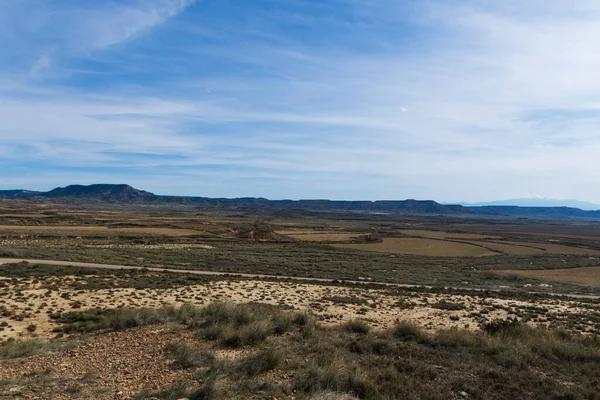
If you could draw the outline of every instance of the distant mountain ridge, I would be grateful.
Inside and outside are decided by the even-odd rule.
[[[270,200],[263,198],[221,198],[170,196],[163,196],[137,189],[125,184],[96,184],[92,185],[72,185],[56,188],[47,192],[40,192],[24,190],[0,190],[0,198],[27,199],[41,200],[50,199],[63,201],[159,204],[187,204],[199,207],[229,209],[263,209],[321,211],[368,212],[444,215],[485,216],[502,216],[544,218],[581,218],[600,219],[600,211],[587,211],[571,207],[527,207],[494,205],[480,206],[446,205],[430,200],[412,200],[349,201],[320,199],[314,200]]]
[[[72,185],[56,188],[48,192],[42,193],[38,193],[37,196],[57,198],[68,197],[88,198],[109,201],[134,201],[155,200],[159,197],[149,192],[137,189],[125,184],[95,184],[87,186],[81,185]]]
[[[561,200],[562,199],[540,198],[522,198],[518,199],[514,199],[474,203],[458,203],[467,207],[496,206],[508,206],[531,207],[565,207],[578,208],[582,210],[600,210],[600,204],[598,204],[571,199]]]
[[[254,198],[250,197],[229,199],[225,198],[192,197],[176,196],[161,196],[145,191],[136,189],[126,184],[94,184],[92,185],[72,185],[56,188],[47,192],[33,192],[21,190],[0,191],[0,197],[19,198],[44,198],[63,199],[83,201],[87,200],[117,202],[144,203],[172,203],[193,204],[198,206],[224,208],[275,209],[297,209],[321,211],[354,211],[391,212],[439,214],[459,214],[464,212],[463,207],[459,205],[442,205],[432,200],[364,201],[309,200],[270,200],[263,198]]]
[[[41,193],[43,192],[30,191],[22,189],[17,189],[15,190],[0,190],[0,197],[11,198],[30,197]]]
[[[582,210],[578,208],[568,207],[530,207],[508,206],[482,206],[478,207],[464,207],[475,214],[484,215],[511,216],[516,217],[547,218],[554,218],[558,219],[569,218],[585,218],[600,219],[600,211],[596,210]]]

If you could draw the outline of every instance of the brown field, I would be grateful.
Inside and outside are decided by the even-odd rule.
[[[562,254],[585,255],[600,255],[600,251],[596,250],[575,247],[550,243],[519,242],[508,241],[506,242],[502,242],[508,245],[512,245],[516,247],[521,246],[529,246],[532,250],[539,249],[543,249],[544,252],[548,254]],[[539,254],[537,253],[528,253],[531,254]]]
[[[351,240],[360,236],[360,233],[312,233],[308,234],[287,234],[286,236],[290,237],[296,240],[303,241],[321,242],[326,241],[333,242],[342,241],[346,241]]]
[[[586,239],[593,240],[600,240],[600,236],[592,234],[586,235],[578,234],[560,233],[538,232],[531,232],[523,231],[521,232],[505,232],[511,234],[522,234],[526,235],[546,237],[561,238]]]
[[[541,248],[542,247],[550,254],[578,254],[585,255],[583,254],[596,255],[600,255],[600,251],[596,250],[575,247],[556,244],[539,244]],[[532,242],[532,245],[539,245]]]
[[[310,229],[292,229],[290,230],[280,230],[276,231],[277,234],[286,235],[299,235],[310,234],[329,233],[337,233],[331,230],[327,231],[318,230]]]
[[[600,267],[582,267],[580,268],[552,269],[540,270],[513,270],[491,271],[494,274],[503,276],[512,275],[525,278],[537,279],[547,281],[556,282],[594,287],[600,287]]]
[[[334,247],[361,250],[402,254],[418,255],[439,257],[444,256],[451,257],[474,256],[489,256],[498,254],[484,248],[469,244],[430,239],[406,238],[385,238],[382,243],[366,244],[346,244],[334,245]]]
[[[496,251],[512,255],[534,255],[547,253],[545,251],[540,249],[527,246],[520,246],[512,244],[504,244],[497,242],[474,242],[474,244],[478,244],[486,247]]]
[[[485,235],[470,233],[455,233],[438,231],[422,230],[401,230],[400,233],[411,236],[416,236],[425,238],[438,239],[495,239],[499,237],[495,236]]]
[[[113,231],[126,233],[147,234],[156,235],[177,236],[181,236],[196,235],[201,234],[206,232],[188,229],[168,228],[152,228],[110,228],[109,231]]]

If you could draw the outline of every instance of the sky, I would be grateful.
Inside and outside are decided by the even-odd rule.
[[[0,189],[46,190],[70,184],[124,183],[159,194],[223,197],[366,199],[432,199],[444,202],[469,202],[528,197],[572,198],[600,203],[600,1],[594,0],[199,0],[0,0]]]

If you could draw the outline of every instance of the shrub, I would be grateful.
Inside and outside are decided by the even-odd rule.
[[[447,347],[456,347],[460,346],[467,347],[475,347],[478,342],[477,335],[470,331],[461,329],[457,329],[447,329],[438,331],[435,335],[433,342],[436,345]]]
[[[332,302],[335,304],[346,304],[361,305],[368,304],[366,300],[358,297],[352,296],[353,297],[347,296],[332,296],[328,297],[324,297],[324,300],[327,300]]]
[[[316,320],[314,316],[306,312],[294,313],[293,324],[300,327],[300,331],[303,337],[307,338],[311,337],[314,333],[317,326]]]
[[[157,393],[152,393],[145,390],[137,394],[133,399],[140,400],[147,400],[154,399],[158,398],[162,400],[178,400],[184,398],[192,398],[196,399],[198,397],[192,397],[188,386],[185,382],[181,381],[172,386]]]
[[[107,319],[106,324],[109,329],[116,330],[122,330],[140,326],[176,321],[177,314],[175,308],[169,306],[158,309],[150,309],[146,308],[136,309],[118,309],[111,315]]]
[[[175,342],[170,342],[165,348],[165,352],[170,357],[174,359],[174,364],[177,368],[186,369],[201,366],[207,364],[215,358],[207,351],[198,349],[187,343]]]
[[[66,324],[63,326],[55,329],[54,331],[67,333],[82,332],[89,332],[107,329],[114,330],[123,330],[135,327],[167,322],[176,321],[178,317],[177,310],[169,306],[164,308],[154,309],[145,308],[135,309],[94,309],[83,311],[71,312],[55,316],[56,321]]]
[[[11,359],[25,357],[43,352],[49,350],[51,347],[48,342],[38,339],[18,340],[10,339],[0,344],[0,359]]]
[[[293,328],[294,320],[294,315],[288,312],[278,312],[273,315],[272,319],[273,325],[273,332],[278,335],[284,334],[289,331]]]
[[[339,393],[327,391],[323,391],[325,392],[321,392],[317,393],[311,397],[310,396],[310,400],[352,400],[356,398],[345,393]]]
[[[353,333],[366,334],[370,331],[370,327],[365,321],[358,319],[354,319],[347,322],[343,325],[343,329],[348,332]]]
[[[239,325],[243,325],[248,323],[252,320],[254,311],[249,304],[244,304],[239,305],[229,302],[216,302],[208,305],[208,306],[201,310],[200,315],[204,321],[204,325],[214,325],[232,323]]]
[[[257,354],[239,362],[238,369],[244,373],[245,375],[253,377],[269,371],[279,366],[283,358],[283,357],[280,351],[274,347],[268,347]]]
[[[195,328],[202,337],[217,341],[224,346],[234,348],[260,343],[272,334],[282,334],[294,328],[294,325],[300,326],[303,335],[314,328],[313,321],[309,316],[301,314],[292,314],[280,311],[274,306],[256,303],[241,304],[227,303],[213,303],[200,311],[199,316],[189,326]]]
[[[321,365],[317,364],[310,365],[304,376],[300,378],[296,388],[306,393],[316,393],[326,391],[348,393],[361,399],[371,398],[375,398],[377,391],[371,382],[356,368],[352,368],[347,365],[342,358],[335,358]]]
[[[222,328],[217,325],[215,332],[217,332],[216,337],[213,332],[213,337],[221,344],[227,347],[236,348],[248,345],[254,345],[259,343],[266,339],[272,332],[273,328],[269,321],[258,320],[241,327],[237,327],[230,325],[226,325]]]
[[[393,331],[393,335],[395,338],[407,341],[417,341],[417,342],[425,340],[427,337],[426,333],[416,326],[412,324],[406,322],[402,322],[397,324]]]
[[[484,323],[481,327],[482,330],[488,334],[492,335],[503,336],[521,336],[528,327],[515,318],[511,319],[502,320],[498,319],[487,323]]]
[[[439,301],[441,302],[432,303],[430,307],[445,310],[452,310],[454,311],[466,309],[464,308],[466,307],[462,304],[444,301]]]

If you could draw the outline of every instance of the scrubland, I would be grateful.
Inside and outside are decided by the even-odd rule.
[[[215,211],[184,208],[94,206],[7,201],[0,204],[0,257],[10,259],[0,267],[0,398],[213,399],[515,399],[600,399],[600,230],[593,222],[474,218],[290,212]],[[218,276],[125,269],[117,270],[11,262],[14,258],[83,262],[230,273]],[[243,278],[238,273],[268,274],[272,277]],[[379,283],[409,284],[415,287],[384,286]],[[291,277],[310,278],[314,281],[293,281]]]

